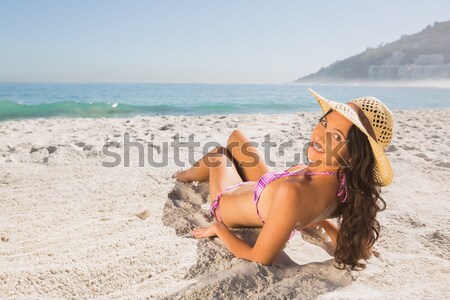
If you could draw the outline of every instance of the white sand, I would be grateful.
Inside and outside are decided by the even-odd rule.
[[[116,141],[121,144],[114,151],[123,152],[124,133],[130,133],[131,141],[152,142],[160,146],[178,132],[184,142],[193,132],[201,146],[213,141],[224,144],[232,129],[239,127],[255,141],[261,143],[268,132],[276,143],[292,140],[296,142],[279,157],[273,149],[271,159],[277,162],[275,169],[284,169],[284,162],[292,160],[295,152],[301,153],[302,145],[309,137],[318,113],[302,113],[286,115],[240,115],[192,117],[172,116],[139,117],[128,119],[41,119],[0,122],[0,298],[72,298],[233,299],[449,299],[450,262],[449,181],[450,176],[449,141],[450,109],[442,110],[414,110],[394,111],[396,119],[395,136],[389,152],[395,174],[394,183],[382,190],[388,208],[378,216],[383,230],[374,249],[381,254],[368,260],[365,271],[340,271],[333,267],[333,258],[327,252],[329,243],[320,231],[303,232],[290,241],[273,266],[268,267],[233,257],[217,238],[197,240],[186,235],[194,225],[202,226],[210,221],[207,210],[208,184],[177,184],[170,176],[181,167],[175,166],[173,151],[169,148],[169,165],[165,167],[138,167],[137,150],[131,153],[131,167],[104,168],[101,161],[113,161],[102,153],[104,143]],[[250,243],[256,239],[258,229],[242,229],[235,232]],[[182,150],[181,160],[187,161],[187,151]],[[194,159],[200,158],[202,149],[198,147]]]

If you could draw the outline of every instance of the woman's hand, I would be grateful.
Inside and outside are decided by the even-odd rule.
[[[322,224],[322,221],[317,221],[319,222],[313,222],[303,227],[302,230],[303,228],[307,228],[316,229],[318,225],[319,226],[323,225]]]
[[[207,227],[200,228],[196,228],[193,230],[192,231],[193,236],[196,238],[203,238],[212,237],[216,236],[216,232],[215,230],[218,223],[217,224],[216,222],[211,225]]]
[[[339,233],[339,227],[333,222],[329,219],[325,219],[317,222],[313,222],[302,228],[311,228],[316,229],[318,225],[319,226],[323,228],[331,240],[334,247],[336,247],[337,243],[337,237]]]

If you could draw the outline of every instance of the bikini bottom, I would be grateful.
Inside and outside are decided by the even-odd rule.
[[[220,200],[224,192],[243,185],[246,182],[242,182],[235,184],[226,188],[223,192],[219,193],[217,193],[215,200],[211,203],[210,208],[210,215],[214,217],[219,222],[223,222],[220,211]],[[298,230],[294,229],[291,233],[289,240],[293,237]],[[256,209],[257,207],[257,203],[255,203]]]
[[[217,193],[215,200],[211,203],[210,208],[210,215],[215,217],[218,222],[223,222],[220,211],[220,200],[224,192],[243,185],[244,183],[245,182],[241,182],[234,185],[227,187],[223,192],[219,193]],[[220,221],[219,219],[220,216]]]

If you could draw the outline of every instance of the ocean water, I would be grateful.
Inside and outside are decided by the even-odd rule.
[[[450,88],[377,87],[367,86],[310,85],[311,86],[286,84],[272,85],[228,84],[157,84],[79,83],[0,83],[0,121],[19,118],[54,117],[127,117],[159,114],[180,115],[228,114],[239,113],[294,113],[304,111],[319,111],[320,109],[316,101],[306,88],[311,87],[318,93],[331,100],[346,102],[355,98],[365,96],[374,96],[380,99],[391,109],[450,108]]]

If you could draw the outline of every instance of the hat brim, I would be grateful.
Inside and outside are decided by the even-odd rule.
[[[393,179],[393,170],[389,160],[385,153],[383,149],[368,133],[358,116],[357,112],[347,104],[339,102],[332,101],[325,98],[318,94],[310,88],[307,88],[310,92],[317,100],[321,108],[324,113],[328,112],[330,108],[337,112],[352,123],[366,135],[368,139],[372,149],[375,159],[375,178],[380,186],[386,186],[392,183]]]

